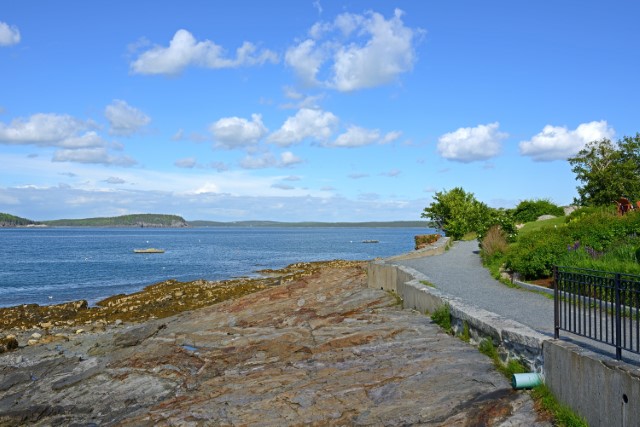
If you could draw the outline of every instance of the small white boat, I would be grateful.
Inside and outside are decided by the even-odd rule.
[[[163,253],[166,251],[162,249],[152,248],[146,248],[144,249],[134,249],[134,253],[140,253],[144,254],[145,253]]]

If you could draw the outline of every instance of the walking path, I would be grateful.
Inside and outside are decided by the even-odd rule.
[[[545,335],[553,336],[554,310],[553,300],[537,293],[506,286],[492,277],[487,269],[483,267],[478,253],[479,249],[477,241],[456,241],[449,250],[438,256],[430,256],[414,259],[393,261],[395,263],[412,268],[424,274],[436,288],[448,294],[459,298],[472,305],[517,321]]]
[[[456,241],[449,250],[440,255],[409,259],[395,259],[392,263],[413,268],[426,276],[437,289],[452,296],[457,297],[468,304],[492,312],[530,327],[540,333],[553,338],[554,328],[554,301],[542,294],[519,288],[510,288],[492,277],[487,269],[482,266],[477,241]],[[595,351],[615,356],[615,348],[563,332],[561,338],[581,345]],[[624,351],[622,360],[636,364],[640,361],[640,356]]]

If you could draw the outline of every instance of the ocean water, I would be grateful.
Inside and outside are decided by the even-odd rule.
[[[86,298],[91,304],[112,295],[135,292],[150,284],[169,279],[184,281],[199,279],[222,280],[237,277],[256,276],[258,270],[270,268],[277,269],[296,262],[340,259],[351,260],[368,260],[412,251],[414,235],[431,233],[435,230],[422,228],[306,228],[215,227],[211,228],[166,229],[130,228],[36,228],[0,229],[0,307],[31,303],[50,304]],[[161,254],[134,254],[132,249],[148,247],[162,248],[167,252]],[[362,243],[363,240],[378,240],[380,243]]]

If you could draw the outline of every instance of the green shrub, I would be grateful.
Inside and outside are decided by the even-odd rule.
[[[558,228],[557,230],[541,229],[520,237],[517,243],[510,246],[507,252],[505,264],[507,268],[519,273],[526,279],[530,279],[544,277],[549,277],[552,273],[553,266],[558,264],[566,256],[567,250],[567,246],[573,243],[572,237],[568,235],[565,228]]]
[[[451,331],[451,321],[450,308],[449,304],[445,304],[439,308],[431,314],[432,321],[438,325],[446,331],[449,332]]]
[[[489,208],[481,219],[477,228],[477,238],[479,242],[482,242],[491,228],[497,226],[501,229],[507,242],[513,242],[516,240],[518,233],[514,219],[508,211],[501,209],[493,209]]]
[[[605,251],[609,249],[613,243],[628,235],[628,226],[630,221],[622,217],[603,211],[597,211],[589,215],[583,217],[578,221],[569,223],[567,228],[574,241],[579,241],[583,246],[592,248],[597,251]]]
[[[581,207],[577,209],[567,216],[565,219],[567,223],[580,221],[581,219],[589,216],[595,213],[603,213],[616,214],[616,208],[613,204],[610,206],[599,206]]]
[[[547,199],[538,199],[534,200],[522,200],[512,212],[513,217],[517,223],[524,223],[534,221],[540,216],[545,215],[564,216],[564,209],[556,205]]]

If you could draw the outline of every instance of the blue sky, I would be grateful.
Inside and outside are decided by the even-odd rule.
[[[461,186],[492,207],[512,207],[523,199],[548,198],[561,206],[572,202],[577,187],[567,159],[590,141],[607,137],[614,140],[640,131],[639,28],[640,5],[627,1],[557,1],[517,2],[495,1],[247,1],[3,1],[0,10],[0,211],[34,219],[77,218],[151,212],[183,215],[186,219],[322,221],[416,220],[436,192]]]

